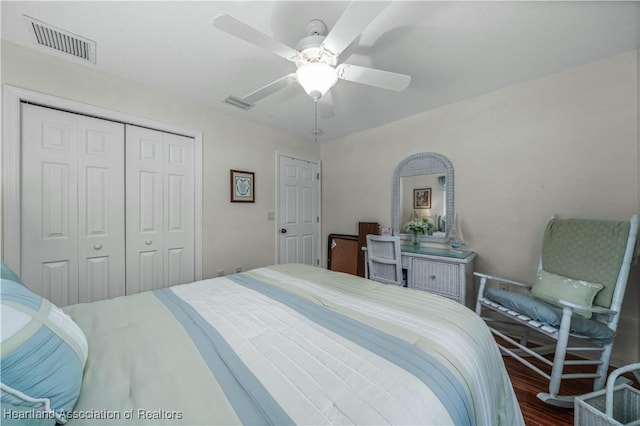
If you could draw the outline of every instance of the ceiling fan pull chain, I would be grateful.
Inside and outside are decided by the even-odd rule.
[[[314,139],[317,144],[317,137],[319,132],[318,127],[318,104],[317,100],[318,99],[314,100],[315,120],[314,135]]]

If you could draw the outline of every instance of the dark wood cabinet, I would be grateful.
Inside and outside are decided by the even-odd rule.
[[[380,231],[380,227],[379,223],[375,222],[358,222],[358,244],[359,248],[358,250],[357,275],[365,278],[365,252],[361,249],[367,245],[366,238],[366,234],[372,234],[377,235]]]
[[[365,254],[362,248],[366,246],[366,234],[379,234],[379,224],[376,222],[358,222],[358,235],[330,234],[328,238],[328,269],[335,271],[347,273],[364,277],[365,275]]]
[[[358,254],[359,248],[357,235],[330,234],[328,238],[328,269],[333,271],[349,273],[353,275],[357,275]]]

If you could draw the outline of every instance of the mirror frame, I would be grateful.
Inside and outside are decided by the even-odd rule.
[[[403,240],[412,238],[409,234],[400,232],[400,177],[439,173],[445,173],[446,179],[445,186],[446,200],[446,229],[445,236],[439,236],[419,235],[420,242],[448,243],[454,219],[454,169],[452,164],[449,159],[438,153],[427,152],[414,154],[401,161],[394,171],[393,178],[392,207],[392,223],[393,235],[398,235]]]

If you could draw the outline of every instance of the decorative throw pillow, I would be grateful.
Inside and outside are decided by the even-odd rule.
[[[597,293],[605,287],[602,284],[572,279],[558,275],[542,270],[540,270],[537,276],[537,280],[531,290],[531,295],[536,298],[559,307],[562,307],[558,300],[562,300],[579,305],[591,307],[594,299]],[[592,316],[592,312],[581,310],[577,310],[574,312],[588,319]]]
[[[45,299],[33,293],[23,285],[11,280],[0,279],[1,323],[1,339],[2,347],[0,376],[2,380],[2,402],[14,406],[24,406],[38,402],[51,409],[57,422],[62,423],[66,421],[65,412],[72,410],[79,396],[84,366],[88,355],[87,341],[82,331],[66,313]],[[9,398],[21,398],[24,404],[17,404]]]
[[[54,413],[49,404],[49,400],[45,398],[41,399],[33,399],[18,391],[0,382],[0,389],[1,393],[0,406],[2,410],[2,426],[55,426],[56,420]]]

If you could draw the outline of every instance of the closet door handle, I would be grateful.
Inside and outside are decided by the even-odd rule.
[[[152,244],[152,240],[146,240],[145,243],[146,245],[150,245]]]
[[[102,245],[100,244],[96,244],[92,247],[96,250],[100,250],[102,247]]]

